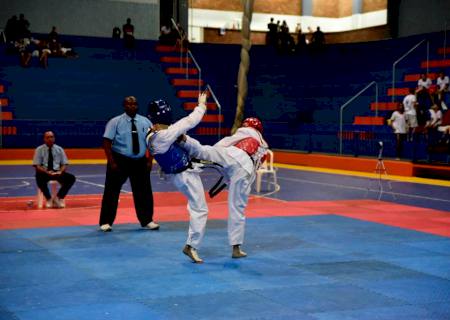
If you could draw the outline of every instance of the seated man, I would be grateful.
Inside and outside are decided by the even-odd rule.
[[[33,165],[36,170],[36,182],[46,199],[46,208],[64,208],[65,206],[64,198],[76,180],[75,176],[66,172],[68,160],[63,148],[55,144],[55,137],[52,131],[48,131],[44,133],[44,144],[36,148],[33,159]],[[62,185],[56,196],[53,199],[48,188],[48,182],[51,180],[56,180]]]
[[[449,83],[450,85],[449,77],[445,75],[444,71],[442,70],[441,70],[437,79],[436,78],[437,86],[437,96],[438,100],[437,103],[441,103],[441,108],[446,111],[447,107],[447,106],[445,102],[445,97],[447,92],[449,92]]]

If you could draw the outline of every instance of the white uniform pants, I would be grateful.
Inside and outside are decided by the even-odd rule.
[[[199,248],[204,235],[206,226],[208,211],[203,185],[199,174],[194,170],[186,170],[181,173],[172,175],[172,180],[177,189],[185,195],[188,199],[187,207],[190,217],[188,236],[186,243],[196,249]]]
[[[243,168],[253,163],[250,158],[243,150],[241,155],[238,159],[229,155],[226,148],[202,145],[192,138],[191,143],[186,143],[185,147],[189,151],[190,155],[198,159],[211,161],[222,165],[224,173],[229,181],[228,210],[229,215],[228,220],[228,239],[230,245],[238,245],[243,244],[245,229],[245,211],[248,201],[248,197],[250,193],[252,184],[255,178],[254,172],[251,174]]]

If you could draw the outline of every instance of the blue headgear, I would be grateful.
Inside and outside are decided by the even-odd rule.
[[[156,100],[149,103],[148,108],[148,116],[151,121],[155,124],[156,123],[170,125],[172,122],[172,114],[170,105],[164,100],[160,99],[161,100]]]

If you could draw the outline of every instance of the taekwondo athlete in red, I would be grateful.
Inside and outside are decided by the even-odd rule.
[[[182,147],[189,151],[191,157],[216,163],[220,165],[225,176],[229,184],[228,207],[229,214],[228,221],[228,237],[229,243],[232,247],[232,258],[241,258],[248,255],[239,248],[244,242],[245,222],[245,209],[247,205],[251,187],[256,175],[256,171],[264,159],[268,146],[262,135],[263,128],[260,120],[256,118],[247,118],[243,122],[241,127],[231,136],[225,137],[213,146],[202,145],[196,140],[188,136],[186,136]]]
[[[160,166],[162,171],[170,178],[179,191],[183,193],[188,199],[188,209],[190,216],[190,220],[188,236],[183,252],[188,256],[196,263],[203,263],[197,252],[204,235],[207,220],[208,208],[206,202],[204,188],[199,173],[200,169],[196,167],[196,163],[192,164],[189,156],[186,150],[182,149],[177,141],[179,137],[197,125],[201,120],[206,111],[206,93],[201,93],[198,98],[198,105],[188,116],[183,118],[172,124],[172,116],[171,109],[168,103],[163,100],[157,100],[149,103],[148,116],[154,125],[149,131],[146,139],[148,148],[151,154]]]

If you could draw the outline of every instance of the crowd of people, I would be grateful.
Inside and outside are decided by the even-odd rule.
[[[420,134],[425,135],[429,145],[429,150],[431,153],[436,146],[450,147],[450,113],[448,110],[446,99],[449,91],[449,78],[442,69],[439,73],[435,83],[425,74],[421,74],[416,87],[409,89],[409,93],[405,96],[402,102],[398,103],[397,110],[393,112],[388,122],[392,127],[396,136],[396,156],[398,160],[402,157],[403,147],[405,141],[413,141],[419,139]]]
[[[278,20],[275,24],[274,18],[271,18],[267,26],[269,31],[266,34],[266,44],[275,48],[280,53],[305,52],[303,51],[309,50],[317,52],[323,49],[325,44],[325,35],[318,26],[314,32],[309,26],[307,33],[304,33],[299,22],[297,24],[295,29],[296,41],[290,32],[289,26],[285,20],[281,22]]]
[[[16,15],[13,15],[7,22],[5,28],[6,52],[10,54],[17,54],[20,58],[20,65],[23,67],[30,67],[34,58],[37,60],[39,65],[44,68],[48,68],[48,57],[76,57],[77,55],[75,51],[68,45],[62,43],[59,37],[56,26],[53,26],[47,37],[42,39],[33,38],[30,29],[30,22],[25,18],[24,14],[20,14],[18,20]]]

